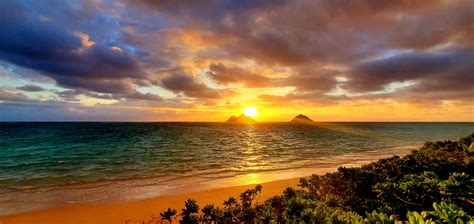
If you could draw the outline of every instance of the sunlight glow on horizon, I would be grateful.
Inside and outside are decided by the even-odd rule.
[[[56,2],[24,0],[20,1],[0,1],[1,8],[22,11],[8,16],[0,28],[5,37],[0,40],[0,60],[0,121],[128,121],[225,122],[231,116],[246,115],[259,122],[287,122],[301,113],[316,121],[391,121],[474,122],[474,114],[471,60],[474,51],[467,42],[472,39],[465,25],[470,17],[470,10],[452,10],[470,7],[469,1],[420,2],[416,4],[392,3],[375,8],[363,3],[345,4],[333,4],[326,1],[269,1],[264,4],[252,1],[243,5],[238,1],[206,1],[201,4],[187,3],[164,3],[102,0],[98,1],[62,1]],[[348,16],[335,20],[329,15],[341,7]],[[315,18],[321,26],[314,26],[305,18]],[[422,27],[422,29],[407,29],[403,32],[393,32],[404,27]],[[427,41],[420,41],[420,37],[434,37]]]
[[[249,106],[247,107],[242,111],[244,115],[251,117],[253,117],[259,115],[259,113],[256,107],[252,106]]]

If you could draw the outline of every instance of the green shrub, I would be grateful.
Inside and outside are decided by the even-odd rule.
[[[367,223],[380,224],[393,224],[397,223],[397,221],[394,215],[387,215],[386,213],[373,211],[370,213],[369,214],[367,211],[365,220]]]
[[[417,211],[407,213],[407,219],[406,223],[414,224],[423,223],[431,223],[435,224],[442,223],[451,223],[462,224],[466,223],[470,224],[474,224],[474,220],[472,216],[469,215],[460,208],[453,204],[449,204],[442,202],[439,204],[435,202],[433,205],[434,211],[424,211],[420,213],[416,212]]]
[[[201,216],[198,215],[199,207],[195,200],[188,199],[181,214],[180,223],[334,223],[387,224],[414,223],[420,224],[433,223],[465,223],[474,224],[472,216],[474,212],[474,185],[473,134],[456,141],[427,142],[420,149],[415,150],[403,157],[396,156],[383,159],[363,166],[359,168],[347,168],[341,167],[335,172],[322,175],[313,175],[309,177],[300,179],[300,189],[289,187],[284,190],[281,195],[275,195],[262,203],[257,200],[263,186],[259,185],[241,193],[238,200],[232,197],[224,201],[222,209],[213,205],[205,205],[201,210]],[[162,220],[170,222],[177,211],[170,209],[160,214]]]

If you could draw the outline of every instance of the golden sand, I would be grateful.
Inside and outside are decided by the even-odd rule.
[[[176,209],[179,213],[184,205],[184,201],[189,198],[195,199],[201,207],[206,204],[213,204],[222,207],[222,202],[232,196],[237,198],[240,193],[255,186],[255,184],[241,186],[221,188],[196,192],[163,196],[144,200],[96,205],[83,204],[81,205],[73,205],[10,215],[0,217],[0,224],[40,224],[59,223],[63,224],[94,223],[140,223],[144,222],[146,223],[155,217],[159,217],[159,213],[165,210],[169,207]],[[283,189],[290,186],[295,187],[297,186],[299,178],[275,181],[262,184],[263,190],[258,200],[261,202],[271,196],[281,194]]]

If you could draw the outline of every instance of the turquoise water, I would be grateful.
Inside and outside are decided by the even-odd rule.
[[[0,123],[0,193],[12,203],[17,196],[48,189],[68,189],[72,186],[101,183],[90,188],[99,188],[118,181],[144,179],[150,185],[167,183],[172,186],[173,180],[179,179],[182,184],[199,178],[215,180],[253,173],[282,172],[311,167],[342,158],[346,155],[361,155],[359,159],[363,158],[366,153],[374,151],[389,155],[405,148],[416,148],[426,141],[458,138],[474,132],[474,123],[319,123],[313,126],[303,126],[286,123],[260,123],[251,125],[218,123]],[[30,197],[24,197],[21,202],[27,203]]]

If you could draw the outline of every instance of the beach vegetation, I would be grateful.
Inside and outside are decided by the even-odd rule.
[[[199,223],[199,219],[198,214],[199,210],[199,206],[196,201],[197,200],[191,199],[187,199],[185,202],[185,208],[182,209],[180,224],[192,224]]]
[[[164,222],[162,221],[167,221],[168,223],[172,223],[173,219],[177,212],[175,209],[169,208],[167,210],[161,213],[160,212],[161,221]]]
[[[290,187],[284,189],[281,195],[275,195],[263,201],[258,200],[263,188],[260,184],[240,194],[239,199],[231,197],[223,202],[222,207],[211,205],[205,205],[199,214],[199,207],[196,201],[191,199],[187,200],[180,218],[180,223],[341,223],[386,224],[465,223],[474,224],[474,188],[473,145],[474,133],[457,141],[449,141],[427,142],[420,148],[402,157],[396,156],[382,159],[357,168],[340,167],[337,171],[321,175],[312,175],[301,179],[298,188]],[[161,216],[166,220],[170,220],[174,214],[169,209]]]

